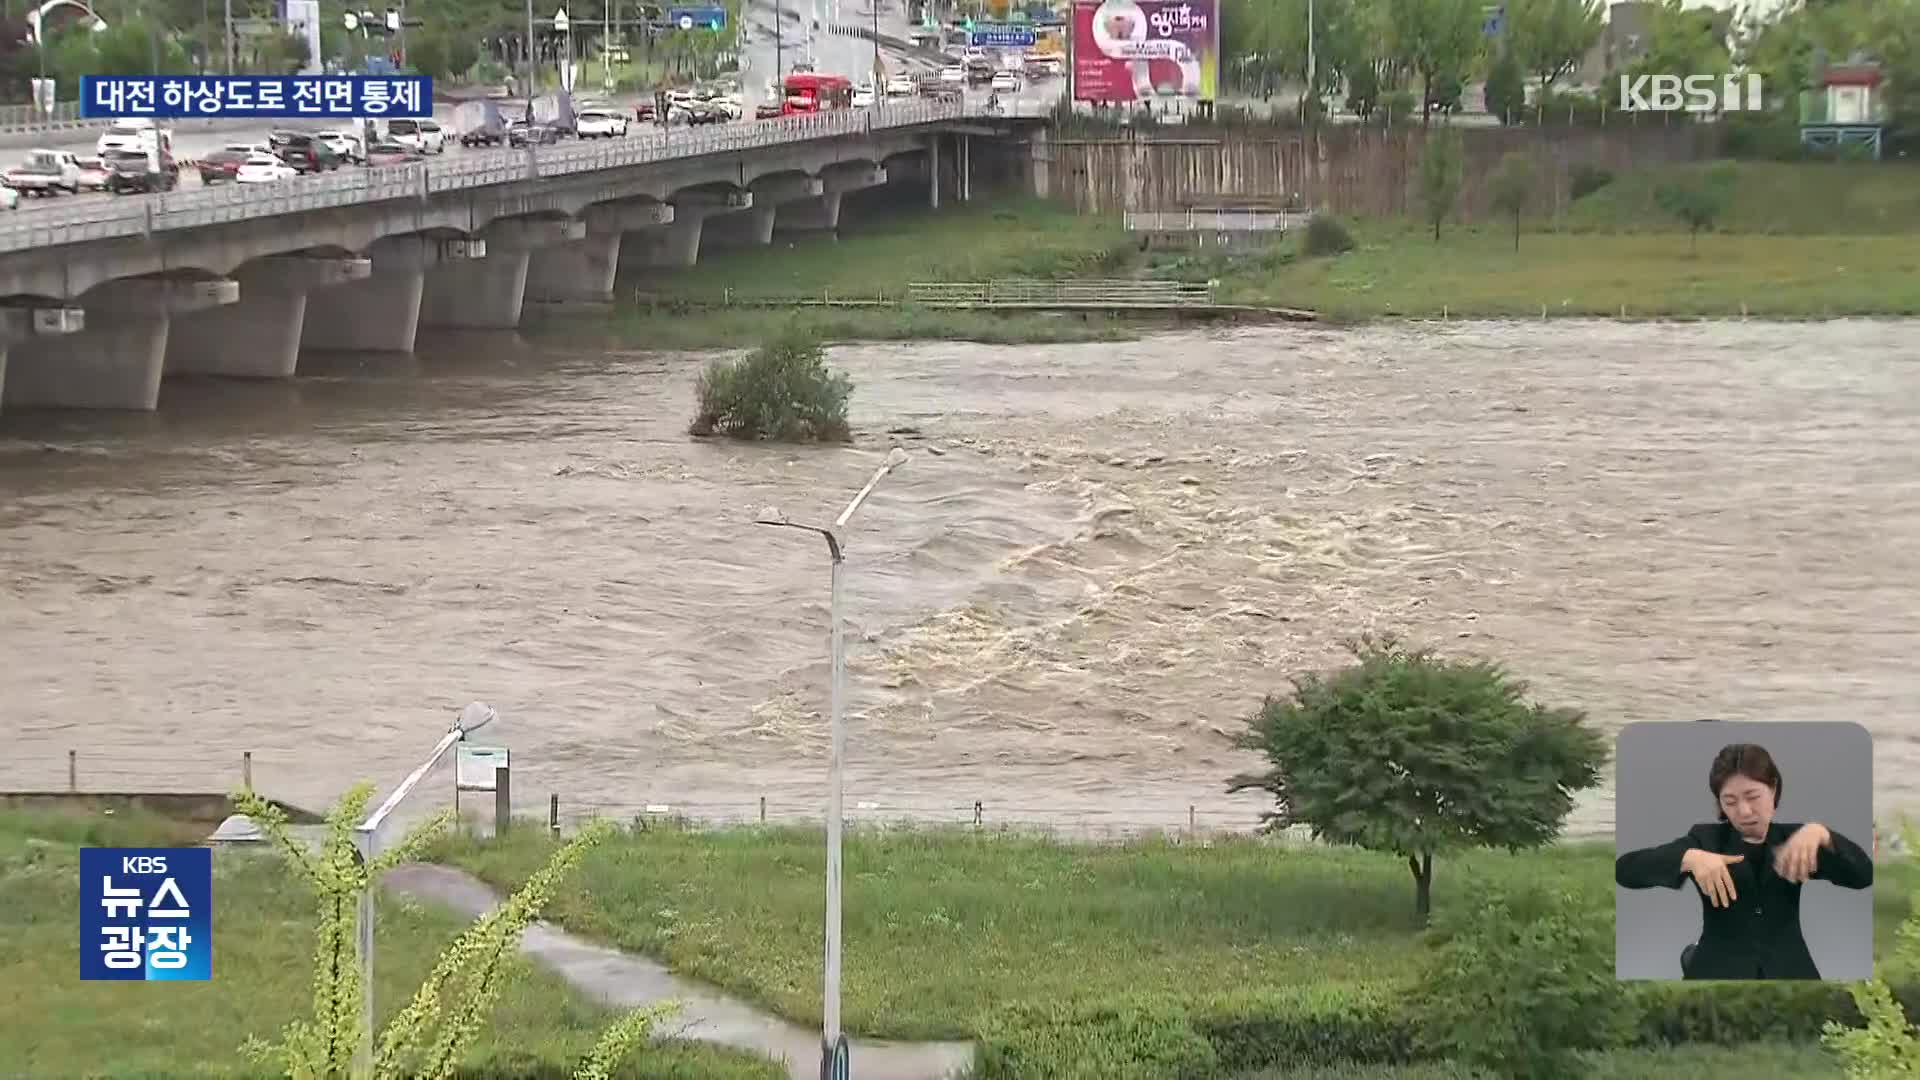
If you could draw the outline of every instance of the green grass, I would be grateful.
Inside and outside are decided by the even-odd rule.
[[[1740,162],[1735,165],[1736,180],[1731,201],[1719,226],[1729,232],[1769,235],[1828,236],[1839,234],[1868,236],[1905,232],[1910,243],[1920,231],[1920,172],[1910,167],[1865,163],[1800,163]],[[1608,185],[1575,202],[1566,214],[1565,227],[1577,231],[1679,231],[1685,228],[1655,204],[1655,193],[1661,185],[1694,176],[1709,166],[1700,164],[1643,169],[1620,174]]]
[[[1920,238],[1911,234],[1828,236],[1703,233],[1692,255],[1686,235],[1667,232],[1629,233],[1523,232],[1519,252],[1514,252],[1511,232],[1495,226],[1446,228],[1437,243],[1429,230],[1409,223],[1363,222],[1354,227],[1356,250],[1334,257],[1296,257],[1291,248],[1234,265],[1223,274],[1223,301],[1309,308],[1337,322],[1390,317],[1540,317],[1543,307],[1550,316],[1739,317],[1744,309],[1754,317],[1813,318],[1848,315],[1920,315]]]
[[[1370,982],[1407,969],[1417,930],[1410,875],[1399,860],[1354,850],[1284,849],[1244,839],[1181,847],[1163,841],[1111,846],[1068,845],[1037,838],[960,831],[854,833],[846,850],[843,1018],[850,1030],[876,1036],[922,1038],[967,1036],[988,1004],[1102,999],[1118,992],[1200,997],[1264,986]],[[767,829],[697,832],[658,828],[625,834],[590,853],[580,869],[581,888],[556,899],[551,915],[582,934],[663,959],[678,971],[715,983],[800,1021],[817,1021],[823,854],[817,830]],[[1435,907],[1476,903],[1490,885],[1561,881],[1611,916],[1612,848],[1568,844],[1519,857],[1486,852],[1438,862]],[[545,859],[550,841],[520,835],[498,846],[452,840],[443,855],[503,888],[521,881]],[[1877,942],[1884,951],[1907,910],[1914,868],[1888,866],[1875,890]]]
[[[1782,1044],[1733,1047],[1684,1047],[1659,1050],[1634,1050],[1581,1054],[1583,1080],[1667,1080],[1680,1077],[1696,1080],[1838,1080],[1844,1073],[1835,1059],[1821,1048],[1804,1045]],[[1239,1080],[1482,1080],[1484,1074],[1449,1062],[1391,1067],[1339,1066],[1267,1070],[1243,1075]]]
[[[215,862],[214,976],[207,982],[145,983],[82,982],[78,978],[78,849],[82,846],[165,846],[197,840],[172,823],[135,814],[97,815],[0,812],[0,1073],[37,1076],[257,1076],[239,1050],[249,1035],[273,1041],[286,1022],[309,1011],[313,913],[308,895],[270,854],[217,852]],[[556,979],[516,959],[496,1009],[468,1060],[550,1062],[572,1068],[616,1014],[578,997]],[[376,1006],[382,1020],[404,1005],[439,953],[467,923],[449,914],[389,897],[379,907]],[[785,1074],[769,1061],[701,1045],[678,1043],[638,1051],[624,1076],[671,1080],[772,1080]]]
[[[720,301],[730,289],[733,297],[860,297],[899,296],[907,283],[918,281],[970,281],[1012,277],[1056,278],[1101,276],[1125,268],[1136,254],[1117,217],[1077,215],[1059,204],[1035,199],[997,197],[935,210],[896,210],[863,219],[851,210],[837,242],[830,237],[776,241],[771,247],[703,254],[697,266],[643,279],[639,287],[658,296]]]

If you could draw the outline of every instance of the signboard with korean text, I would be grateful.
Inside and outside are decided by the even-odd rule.
[[[148,981],[205,981],[211,978],[212,925],[211,850],[207,848],[82,848],[80,854],[80,976],[82,980]]]
[[[1218,9],[1216,0],[1074,0],[1072,10],[1073,57],[1072,68],[1073,96],[1078,101],[1139,106],[1166,99],[1212,103],[1218,96],[1220,62]]]
[[[82,76],[81,81],[81,114],[87,118],[151,117],[155,118],[214,117],[278,118],[431,117],[433,105],[431,80],[425,76]]]
[[[986,48],[1021,48],[1032,47],[1036,42],[1035,32],[1029,27],[979,24],[970,31],[970,45]]]

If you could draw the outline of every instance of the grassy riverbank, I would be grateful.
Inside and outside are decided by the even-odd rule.
[[[310,1009],[313,913],[308,895],[272,855],[221,853],[215,858],[214,977],[206,982],[144,983],[83,982],[78,979],[78,849],[83,846],[159,846],[198,842],[205,830],[185,831],[162,820],[121,813],[112,817],[0,812],[0,1074],[42,1077],[112,1076],[173,1077],[259,1076],[239,1050],[250,1036],[274,1040],[287,1022]],[[469,1057],[469,1064],[547,1063],[567,1070],[591,1049],[601,1030],[617,1015],[575,995],[564,984],[516,959],[492,1019]],[[380,908],[375,1002],[382,1020],[407,1002],[443,947],[466,925],[466,920],[390,897]],[[634,1070],[619,1075],[668,1080],[775,1080],[785,1074],[767,1062],[698,1044],[671,1044],[636,1052]]]
[[[1244,839],[1203,845],[1080,846],[992,833],[897,831],[855,834],[847,849],[843,1017],[850,1031],[903,1038],[983,1037],[1016,1043],[1027,1035],[1007,1031],[1006,1009],[1093,1010],[1115,1000],[1151,1003],[1146,1009],[1192,1010],[1191,1024],[1204,1027],[1211,1010],[1292,1010],[1293,1031],[1327,1027],[1327,1041],[1402,998],[1422,949],[1408,872],[1400,860],[1349,850],[1279,848]],[[583,934],[657,958],[805,1023],[819,1020],[820,839],[815,830],[771,829],[695,832],[657,827],[627,834],[588,855],[577,889],[556,900],[552,917]],[[1518,857],[1485,852],[1443,861],[1437,868],[1436,911],[1479,903],[1491,886],[1544,886],[1571,889],[1595,918],[1612,919],[1611,848],[1569,845]],[[1602,1076],[1732,1075],[1755,1062],[1752,1045],[1740,1051],[1646,1046],[1606,1054]],[[551,843],[529,829],[501,844],[452,843],[441,854],[504,888],[523,880],[544,859]],[[1875,891],[1877,948],[1888,952],[1918,877],[1910,865],[1887,866]],[[1784,1055],[1807,1068],[1740,1075],[1819,1076],[1828,1059],[1804,1043]],[[1402,1072],[1329,1072],[1318,1076],[1464,1076],[1408,1069]],[[1692,1017],[1699,1006],[1661,997],[1660,1011]],[[1831,1006],[1838,989],[1827,987],[1818,1003],[1793,1006],[1816,1013]],[[1251,995],[1274,998],[1258,1006],[1217,1004]],[[1752,1000],[1723,1008],[1729,1016],[1756,1009]],[[1648,1020],[1649,1042],[1671,1027]]]

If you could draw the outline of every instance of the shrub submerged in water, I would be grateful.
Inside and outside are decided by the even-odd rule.
[[[713,361],[702,374],[697,385],[697,411],[689,431],[696,436],[723,435],[748,439],[776,439],[784,441],[851,441],[846,415],[852,384],[845,375],[828,371],[822,344],[804,333],[788,332],[737,359]]]

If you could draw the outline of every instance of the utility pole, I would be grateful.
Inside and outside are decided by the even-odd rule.
[[[535,60],[535,32],[532,0],[526,0],[525,12],[527,29],[526,48],[527,71],[526,76],[526,119],[529,126],[528,137],[528,147],[533,146],[531,129],[533,116],[532,107],[534,92]]]
[[[398,66],[404,68],[407,56],[407,27],[406,0],[400,0],[399,7],[398,45],[399,51]]]
[[[234,74],[235,50],[233,32],[232,0],[224,0],[225,73],[229,75]]]
[[[1319,103],[1316,79],[1314,40],[1314,7],[1313,0],[1307,0],[1308,31],[1307,36],[1307,79],[1309,99],[1312,103],[1312,110],[1309,115],[1317,122]]]

